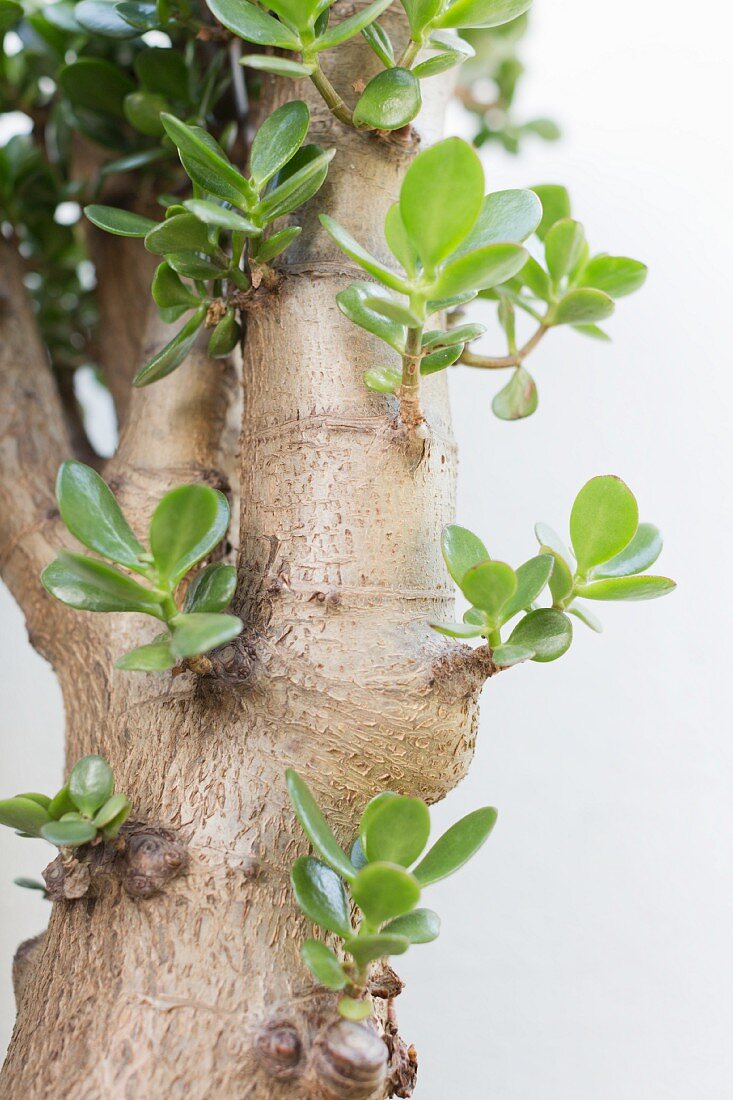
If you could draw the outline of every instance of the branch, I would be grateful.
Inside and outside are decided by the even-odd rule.
[[[43,640],[52,638],[52,602],[47,598],[38,580],[39,571],[54,556],[49,539],[57,515],[54,494],[54,484],[59,464],[72,453],[64,422],[64,415],[45,349],[38,334],[31,306],[23,284],[23,270],[20,258],[11,244],[0,237],[0,572],[23,610],[36,648],[48,650]]]
[[[536,347],[549,329],[547,325],[541,324],[529,340],[514,354],[502,357],[489,357],[478,355],[468,350],[464,349],[459,361],[465,365],[482,369],[503,369],[521,366],[525,357],[529,355]]]

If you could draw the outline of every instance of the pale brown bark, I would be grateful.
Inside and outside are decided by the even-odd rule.
[[[297,914],[287,878],[292,859],[307,849],[284,792],[284,768],[294,765],[310,782],[343,843],[351,841],[362,804],[379,789],[391,788],[435,801],[464,775],[474,747],[478,693],[491,663],[429,630],[427,620],[451,613],[452,589],[440,558],[438,533],[454,512],[455,456],[444,376],[428,379],[423,400],[431,434],[425,443],[404,436],[391,403],[364,390],[361,373],[384,356],[383,347],[347,322],[336,309],[333,295],[355,274],[315,221],[325,208],[379,254],[385,252],[380,230],[386,208],[396,197],[408,154],[377,139],[348,133],[328,116],[307,83],[295,91],[311,103],[315,139],[339,146],[327,185],[309,208],[298,246],[289,256],[281,289],[250,314],[243,365],[244,410],[237,476],[241,504],[238,609],[246,625],[227,677],[147,676],[112,671],[113,657],[154,633],[134,620],[111,616],[91,646],[74,642],[74,656],[58,666],[68,712],[68,757],[103,750],[133,802],[137,819],[173,826],[189,844],[190,870],[152,900],[133,900],[111,879],[94,901],[56,904],[38,964],[29,978],[0,1088],[3,1096],[215,1100],[332,1100],[387,1096],[391,1088],[378,1063],[360,1083],[343,1070],[361,1043],[372,1056],[368,1030],[332,1032],[335,998],[316,989],[298,957],[300,943],[313,929]],[[181,480],[225,481],[232,370],[198,352],[174,376],[134,396],[120,450],[109,470],[116,488],[139,527],[163,491]],[[339,85],[374,72],[371,55],[360,45],[333,53]],[[426,83],[436,97],[419,123],[423,141],[440,132],[441,79]],[[91,617],[61,610],[61,629],[77,640]],[[294,89],[266,82],[261,109],[267,113]]]

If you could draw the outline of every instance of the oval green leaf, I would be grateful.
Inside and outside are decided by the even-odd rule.
[[[491,807],[485,807],[476,810],[459,820],[444,833],[414,870],[414,875],[421,887],[437,882],[459,870],[480,848],[486,840],[494,827],[497,817],[497,811]]]
[[[196,612],[215,613],[224,611],[232,600],[236,586],[236,570],[234,566],[216,562],[207,565],[200,571],[189,585],[186,594],[183,609],[186,613]]]
[[[464,576],[468,570],[479,563],[489,561],[490,556],[482,541],[474,534],[464,527],[454,524],[449,524],[443,530],[441,540],[441,549],[449,574],[456,584],[460,587]]]
[[[420,896],[420,886],[414,876],[400,866],[382,862],[376,862],[367,864],[356,876],[351,887],[354,900],[371,924],[380,924],[410,911],[416,906]]]
[[[150,524],[150,544],[160,582],[173,590],[190,569],[212,551],[225,536],[229,525],[230,513],[229,505],[223,493],[201,484],[191,484],[178,487],[165,495],[156,508]]]
[[[89,842],[95,838],[97,831],[92,823],[80,819],[76,820],[70,820],[53,821],[43,826],[41,830],[41,836],[52,844],[58,847],[78,847]]]
[[[164,617],[159,600],[147,589],[113,567],[99,561],[66,551],[59,551],[57,560],[45,568],[41,575],[41,581],[48,592],[61,602],[76,609],[97,612],[138,612],[152,615],[160,620]]]
[[[343,946],[345,951],[352,955],[359,967],[364,967],[375,960],[389,956],[405,954],[410,945],[410,941],[406,936],[398,934],[386,934],[382,933],[365,935],[353,936],[346,940]]]
[[[300,953],[303,960],[319,983],[326,988],[336,991],[344,988],[348,984],[348,979],[340,962],[334,952],[325,944],[320,941],[309,939],[302,945]]]
[[[426,268],[430,271],[459,247],[474,227],[483,203],[484,191],[484,175],[480,160],[474,149],[461,139],[455,137],[446,139],[418,154],[405,175],[400,194],[400,211],[406,232]]]
[[[490,620],[496,622],[500,617],[505,606],[515,593],[518,585],[516,573],[508,564],[497,561],[488,561],[474,566],[465,573],[459,586],[466,597],[474,606],[486,612]]]
[[[366,827],[362,828],[360,835],[363,849],[370,862],[379,861],[396,864],[407,867],[417,859],[425,848],[430,830],[430,818],[428,808],[421,799],[402,796],[398,796],[384,801],[369,817]]]
[[[83,814],[93,816],[114,793],[114,775],[106,759],[93,753],[80,759],[74,767],[68,781],[69,795],[76,808]]]
[[[660,555],[663,545],[662,535],[657,527],[648,523],[640,523],[634,536],[630,542],[618,555],[603,563],[594,570],[594,577],[619,577],[642,573],[651,567]]]
[[[57,477],[56,494],[62,519],[69,531],[86,547],[113,561],[138,571],[144,569],[139,559],[145,551],[128,524],[113,493],[95,470],[79,461],[69,460],[62,464]]]
[[[542,608],[530,612],[519,622],[512,632],[508,640],[509,645],[521,646],[534,651],[533,661],[541,663],[551,662],[561,657],[568,649],[572,641],[572,624],[564,613],[553,608]]]
[[[250,169],[254,183],[259,190],[293,157],[305,140],[310,120],[310,114],[307,105],[300,99],[282,105],[267,118],[256,133],[252,143],[250,161]]]
[[[578,493],[571,512],[570,523],[571,541],[580,572],[585,572],[613,558],[628,546],[635,534],[638,526],[638,506],[633,493],[620,478],[610,475],[593,477]]]
[[[318,860],[311,857],[302,857],[295,861],[291,871],[291,879],[297,903],[305,916],[322,928],[348,939],[353,933],[350,920],[348,899],[341,879],[330,867]]]
[[[406,125],[416,117],[422,105],[422,100],[419,80],[411,71],[397,66],[380,72],[370,80],[355,106],[353,114],[354,124],[360,128],[369,128],[382,131],[390,131],[398,129]]]
[[[23,796],[18,796],[0,801],[0,823],[17,831],[32,836],[40,836],[42,827],[52,820],[50,812],[34,800]]]
[[[412,944],[422,944],[434,941],[439,936],[441,924],[440,918],[436,912],[426,908],[418,908],[388,923],[382,930],[383,934],[403,936]]]
[[[113,234],[128,237],[145,237],[150,230],[156,227],[157,223],[151,219],[136,214],[132,212],[114,207],[96,204],[84,206],[84,214],[95,226]]]
[[[207,653],[231,641],[240,634],[243,628],[243,623],[237,616],[226,614],[189,613],[176,615],[170,622],[171,635],[170,652],[175,658],[187,658]]]
[[[676,582],[666,577],[643,574],[636,576],[625,576],[594,581],[577,587],[578,595],[587,599],[611,601],[627,600],[631,601],[655,599],[667,594],[676,588]]]
[[[297,817],[305,833],[316,851],[329,866],[349,881],[353,879],[356,872],[350,861],[340,846],[307,784],[297,772],[292,769],[287,769],[286,774],[287,789]]]

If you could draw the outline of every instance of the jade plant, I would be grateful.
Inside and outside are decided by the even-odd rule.
[[[114,774],[107,761],[100,755],[89,755],[80,759],[73,768],[65,785],[52,797],[37,792],[25,792],[0,801],[0,824],[13,829],[23,837],[44,839],[61,850],[73,849],[91,843],[112,840],[117,837],[131,810],[131,804],[124,794],[115,792]],[[23,880],[19,883],[30,888],[44,888]]]
[[[340,993],[337,1011],[346,1018],[360,1021],[374,1011],[367,995],[371,963],[405,953],[411,945],[432,942],[440,933],[440,919],[434,911],[419,906],[423,889],[455,873],[478,852],[494,827],[498,812],[490,807],[479,808],[456,822],[426,852],[430,831],[430,813],[423,800],[384,790],[369,801],[360,817],[359,830],[348,854],[341,848],[305,780],[291,768],[286,774],[288,792],[297,817],[316,854],[298,858],[292,866],[291,879],[295,898],[304,916],[322,930],[337,937],[338,952],[320,939],[307,939],[300,949],[303,960],[321,986]]]
[[[440,633],[463,639],[486,638],[496,664],[505,668],[526,660],[550,663],[566,653],[573,639],[570,614],[598,633],[602,628],[598,619],[582,601],[631,601],[655,599],[674,591],[675,582],[666,577],[646,573],[662,552],[662,535],[653,524],[639,522],[638,504],[632,492],[619,477],[607,475],[593,478],[583,486],[574,501],[570,518],[571,553],[549,525],[539,522],[534,529],[541,551],[516,569],[501,561],[492,560],[480,537],[458,525],[447,525],[442,535],[442,553],[450,575],[472,607],[464,613],[464,622],[430,624]],[[551,606],[540,606],[538,600],[548,588]],[[502,641],[502,630],[516,618],[506,641]]]
[[[71,534],[99,558],[62,550],[40,576],[47,591],[65,605],[83,611],[141,613],[163,622],[167,628],[150,643],[136,648],[117,659],[116,668],[139,671],[160,671],[172,668],[179,660],[200,655],[231,640],[241,632],[242,623],[236,616],[224,613],[234,594],[237,576],[233,567],[221,562],[210,563],[190,577],[192,570],[219,545],[227,531],[231,514],[224,494],[205,485],[183,485],[166,494],[155,508],[149,527],[149,551],[138,540],[109,487],[92,468],[72,460],[63,463],[57,478],[56,492],[61,518]],[[176,592],[185,578],[189,581],[182,601]],[[148,581],[143,584],[129,573]]]
[[[21,1096],[49,1078],[64,1096],[77,1090],[82,1035],[90,1095],[145,1086],[152,1095],[239,1096],[245,1072],[249,1100],[309,1095],[410,1096],[417,1068],[398,1031],[393,1007],[373,1013],[374,964],[436,938],[440,921],[420,904],[423,890],[474,856],[494,825],[495,810],[476,809],[429,847],[429,804],[445,796],[467,770],[481,677],[523,660],[554,661],[570,644],[573,617],[597,628],[590,601],[650,598],[670,591],[674,582],[649,574],[662,542],[619,479],[595,478],[581,490],[570,516],[570,550],[545,525],[537,525],[538,552],[517,569],[493,559],[479,537],[452,523],[455,491],[450,425],[424,397],[448,366],[511,371],[509,383],[492,399],[497,417],[520,421],[537,409],[537,389],[524,361],[551,330],[563,327],[602,340],[616,301],[641,287],[647,268],[630,257],[593,253],[559,183],[489,192],[475,147],[495,139],[514,152],[529,132],[553,138],[553,127],[516,122],[517,43],[530,0],[377,0],[348,6],[324,0],[21,0],[0,0],[0,111],[24,124],[0,149],[0,411],[0,565],[28,620],[29,637],[58,670],[75,738],[103,749],[113,721],[129,756],[130,796],[155,819],[174,807],[159,833],[194,836],[198,860],[171,903],[150,895],[112,911],[113,897],[95,897],[93,935],[83,935],[93,907],[74,912],[75,936],[60,934],[67,911],[54,923],[54,970],[69,997],[68,1013],[52,998],[24,997],[0,1093]],[[113,839],[130,807],[101,757],[82,760],[59,796],[23,794],[0,804],[0,821],[68,850]],[[79,372],[91,370],[118,418],[114,476],[140,510],[141,485],[159,497],[144,540],[119,508],[104,460],[92,445]],[[100,980],[99,960],[119,958],[120,945],[141,974],[140,1011],[119,1013],[118,983]],[[454,84],[460,68],[459,96],[479,125],[473,145],[456,137],[431,144]],[[449,573],[471,605],[462,622],[427,622],[446,596],[436,532],[446,524],[442,547]],[[151,1007],[190,1006],[165,1015],[167,1059],[138,1041],[139,1020]],[[119,611],[155,621],[157,634],[121,655]],[[293,974],[292,929],[297,909],[322,931],[302,945],[303,967]],[[342,849],[299,773],[313,775],[351,847]],[[489,357],[478,344],[487,310],[495,311],[507,352]],[[290,867],[299,839],[279,778],[287,763],[289,795],[314,852]],[[224,1020],[238,1024],[230,1052],[211,1068]],[[222,547],[231,520],[226,483],[239,517],[240,545]],[[195,347],[197,360],[223,360],[222,370],[178,371]],[[359,239],[383,223],[386,249],[366,250]],[[312,139],[307,94],[325,101]],[[86,549],[48,559],[71,535]],[[67,608],[99,612],[91,646],[88,620]],[[156,678],[120,676],[116,669],[159,673]],[[454,639],[485,639],[478,654]],[[160,320],[175,326],[172,340],[160,339]]]

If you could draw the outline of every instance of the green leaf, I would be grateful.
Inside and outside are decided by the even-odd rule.
[[[587,584],[578,585],[576,590],[578,595],[586,599],[612,601],[625,600],[630,601],[654,599],[665,595],[676,589],[676,582],[666,577],[644,574],[633,576],[624,576],[593,581]]]
[[[371,79],[356,104],[353,114],[354,125],[361,128],[370,128],[382,131],[393,131],[406,125],[414,119],[420,111],[422,100],[419,79],[409,70],[398,67],[392,67],[384,70]]]
[[[228,160],[213,138],[200,128],[186,125],[170,114],[163,114],[161,118],[166,132],[178,149],[183,166],[190,178],[207,192],[238,206],[248,207],[255,198],[252,187]]]
[[[475,27],[480,28],[493,27],[508,23],[525,13],[532,4],[532,0],[454,0],[445,13],[436,21],[436,25],[442,27],[468,28]]]
[[[134,69],[142,88],[149,92],[157,94],[171,100],[187,104],[191,102],[189,87],[190,82],[189,70],[182,54],[173,49],[162,47],[155,47],[142,50],[134,59]]]
[[[117,13],[113,0],[83,0],[75,5],[74,12],[74,18],[84,29],[94,35],[116,39],[123,39],[135,37],[139,34],[138,29],[132,26]]]
[[[418,154],[405,174],[400,195],[400,211],[407,235],[429,271],[457,249],[471,231],[482,207],[484,191],[484,175],[480,160],[474,149],[461,139],[453,137],[442,141]]]
[[[445,72],[466,60],[464,55],[458,51],[448,50],[443,52],[439,53],[416,65],[412,71],[418,80],[422,80]]]
[[[50,822],[42,827],[41,836],[52,844],[58,847],[77,847],[87,843],[95,838],[97,830],[93,824],[79,818],[75,820],[69,819]]]
[[[389,956],[405,954],[410,945],[410,940],[402,934],[368,934],[353,936],[346,940],[343,946],[345,951],[352,955],[359,967],[365,967],[375,960]]]
[[[316,40],[315,49],[321,51],[332,48],[346,41],[359,33],[372,23],[390,6],[391,0],[373,0],[373,2],[360,11],[328,30]]]
[[[300,31],[306,30],[312,22],[320,5],[318,0],[268,0],[267,6],[280,18]]]
[[[440,881],[460,869],[483,845],[494,827],[497,817],[497,810],[488,806],[476,810],[459,820],[444,833],[414,870],[414,875],[421,887]]]
[[[366,388],[373,392],[392,395],[396,393],[401,384],[402,372],[398,367],[384,367],[369,369],[363,373],[363,380]]]
[[[230,518],[230,510],[226,497],[219,491],[200,484],[182,485],[166,494],[156,507],[150,526],[150,544],[160,582],[173,590],[188,571],[216,547],[226,534]]]
[[[115,662],[115,667],[122,670],[149,672],[164,671],[174,667],[177,659],[172,654],[170,645],[171,639],[167,632],[153,642],[134,649],[125,654]]]
[[[604,292],[614,298],[618,298],[634,293],[645,283],[648,272],[647,266],[638,261],[624,257],[601,255],[590,260],[581,273],[579,281],[582,286],[594,288]]]
[[[412,944],[422,944],[434,941],[439,935],[441,923],[438,914],[428,908],[419,908],[388,923],[382,930],[382,934],[396,935],[404,937]]]
[[[136,374],[133,379],[133,384],[137,387],[148,385],[165,377],[177,368],[186,358],[194,345],[198,331],[204,321],[207,309],[206,305],[202,305],[171,340],[143,367]],[[173,264],[175,257],[169,256],[167,260]]]
[[[144,570],[139,557],[146,552],[133,533],[114,496],[104,481],[92,468],[74,460],[67,460],[60,468],[56,483],[56,494],[62,519],[69,531],[86,547],[113,561],[138,571]]]
[[[386,68],[393,66],[395,62],[394,50],[390,38],[381,26],[376,23],[372,23],[361,31],[365,39],[382,62]]]
[[[547,184],[533,186],[532,189],[540,200],[543,210],[542,219],[536,231],[538,238],[544,240],[550,227],[559,221],[571,217],[571,204],[569,194],[563,185]]]
[[[647,523],[640,523],[634,536],[628,545],[616,556],[598,566],[594,571],[594,576],[603,578],[620,577],[642,573],[651,567],[660,555],[663,545],[661,532],[654,525]]]
[[[42,827],[51,821],[51,814],[35,801],[23,796],[17,796],[0,801],[0,824],[4,825],[30,836],[40,836]]]
[[[384,285],[403,294],[410,294],[409,284],[399,275],[388,268],[369,253],[337,222],[327,215],[321,213],[320,218],[321,223],[332,238],[345,254]]]
[[[224,611],[230,603],[236,588],[236,570],[234,566],[218,562],[209,564],[199,571],[187,588],[183,609],[185,613],[216,613]]]
[[[97,829],[101,829],[106,840],[112,839],[118,835],[121,827],[130,815],[131,804],[124,794],[117,794],[108,800],[101,808],[93,819],[93,823]]]
[[[305,140],[310,120],[309,110],[304,101],[296,100],[285,104],[273,112],[264,122],[256,133],[252,143],[250,161],[250,169],[254,182],[258,189],[262,187],[294,156]]]
[[[275,178],[273,188],[267,192],[257,209],[258,214],[269,222],[286,214],[305,203],[319,190],[326,178],[329,164],[335,154],[335,149],[324,150],[317,146],[307,146],[300,149],[283,170]]]
[[[241,58],[241,64],[254,69],[271,73],[278,76],[293,79],[299,79],[310,75],[314,70],[314,66],[282,57],[259,54],[247,55]]]
[[[160,115],[170,110],[169,102],[162,96],[154,93],[139,91],[125,97],[123,108],[126,118],[137,131],[148,136],[159,136],[165,133]]]
[[[201,222],[206,225],[219,227],[234,232],[240,233],[247,237],[253,237],[261,235],[261,229],[239,213],[212,201],[196,199],[184,200],[183,206]],[[192,248],[189,244],[186,248]]]
[[[552,315],[552,324],[586,324],[604,320],[614,312],[615,306],[611,297],[601,291],[588,288],[578,288],[570,291],[562,297]]]
[[[169,253],[166,257],[166,261],[175,272],[185,277],[202,281],[222,278],[225,272],[220,263],[209,258],[204,258],[193,252],[181,252],[179,253]]]
[[[424,849],[430,832],[430,818],[427,806],[418,798],[399,796],[384,801],[368,818],[367,826],[361,830],[360,835],[363,850],[370,862],[378,861],[396,864],[407,867],[417,859]]]
[[[403,0],[403,6],[408,16],[413,38],[418,42],[422,37],[421,32],[431,24],[442,8],[442,0]]]
[[[553,225],[548,231],[545,238],[545,257],[548,269],[554,281],[558,283],[570,273],[582,255],[585,242],[585,235],[583,227],[580,223],[570,218],[565,218]]]
[[[438,279],[430,291],[431,295],[439,298],[457,295],[469,290],[482,290],[498,285],[519,272],[526,263],[527,253],[520,245],[499,243],[487,245],[474,251],[465,253],[447,263]]]
[[[170,648],[171,654],[178,658],[187,658],[210,652],[232,640],[240,634],[243,628],[242,622],[238,617],[228,614],[198,613],[180,613],[170,620],[171,637]]]
[[[570,523],[571,541],[580,572],[584,573],[616,556],[630,543],[638,527],[638,506],[631,491],[620,478],[608,475],[595,477],[586,483],[577,495],[571,512]]]
[[[393,800],[400,797],[397,793],[388,790],[380,792],[371,799],[367,804],[362,814],[360,821],[360,835],[359,840],[361,847],[362,853],[364,853],[364,848],[361,838],[368,827],[372,819],[389,800]],[[366,863],[366,854],[364,858]]]
[[[505,563],[498,561],[486,561],[473,566],[464,575],[460,583],[460,588],[468,600],[476,607],[486,612],[491,621],[495,621],[499,618],[505,606],[515,593],[518,585],[517,577],[513,569]]]
[[[127,95],[135,90],[135,85],[118,67],[105,60],[89,57],[83,57],[67,65],[58,72],[56,79],[59,86],[74,106],[116,119],[122,119],[124,115],[123,101]]]
[[[97,560],[66,551],[59,551],[57,559],[44,569],[41,575],[41,581],[48,592],[62,603],[80,610],[99,612],[140,612],[162,619],[163,613],[159,600],[150,591],[115,568]]]
[[[566,612],[579,620],[596,633],[603,633],[603,628],[601,622],[590,610],[574,601],[572,605],[566,608]]]
[[[418,257],[415,249],[406,231],[401,214],[399,204],[396,203],[389,207],[385,218],[384,231],[386,242],[392,253],[407,273],[412,277],[416,274]]]
[[[535,535],[541,547],[545,547],[564,560],[567,564],[572,565],[573,560],[569,550],[559,536],[550,525],[541,522],[534,525],[534,529]]]
[[[539,554],[521,565],[516,571],[517,582],[517,588],[513,596],[505,607],[503,613],[503,620],[507,621],[520,611],[529,609],[534,601],[539,597],[548,582],[554,566],[554,559],[548,554]]]
[[[463,343],[441,347],[430,353],[423,358],[420,363],[420,373],[425,376],[441,371],[456,362],[460,357],[463,351]]]
[[[510,380],[495,396],[492,402],[492,410],[499,419],[511,421],[528,417],[536,411],[539,401],[536,384],[528,371],[521,365],[514,370]]]
[[[13,884],[22,888],[34,890],[44,893],[46,893],[46,884],[40,881],[25,877],[18,877],[13,879]],[[0,22],[2,18],[2,9],[3,5],[2,0],[0,0]]]
[[[460,639],[472,639],[481,636],[486,635],[488,628],[485,624],[478,624],[451,622],[445,623],[431,621],[429,625],[437,632],[444,635]]]
[[[531,255],[517,277],[530,291],[532,296],[548,303],[552,296],[552,289],[548,275],[536,260]]]
[[[273,259],[285,251],[301,232],[301,227],[297,226],[292,226],[275,233],[261,243],[258,249],[257,260],[261,263],[266,263]]]
[[[566,652],[572,641],[572,624],[564,613],[553,608],[542,608],[529,612],[515,627],[508,640],[509,644],[526,647],[534,651],[533,661],[544,663],[558,659]]]
[[[155,3],[138,2],[138,0],[125,0],[125,2],[115,4],[117,14],[132,26],[141,31],[156,30],[160,24]]]
[[[23,9],[22,5],[11,0],[0,0],[0,34],[3,34],[12,28],[23,16]]]
[[[366,304],[367,300],[374,298],[376,293],[374,284],[358,280],[336,295],[336,302],[340,311],[351,321],[379,338],[400,353],[404,352],[406,340],[406,328],[369,308]],[[383,368],[389,370],[393,368]]]
[[[366,865],[367,861],[366,856],[364,855],[360,840],[357,838],[352,845],[349,855],[349,857],[354,867],[357,871]]]
[[[535,193],[530,190],[506,190],[489,194],[484,198],[482,207],[473,229],[458,251],[458,255],[478,249],[490,244],[525,241],[537,228],[542,216],[542,206]]]
[[[162,262],[156,269],[151,286],[152,297],[161,310],[180,307],[186,309],[195,307],[199,305],[199,300],[166,262]]]
[[[234,309],[229,309],[214,327],[208,344],[207,353],[211,358],[225,358],[230,355],[240,342],[242,333],[239,325],[235,318]]]
[[[345,938],[349,937],[353,934],[349,914],[349,904],[343,884],[338,875],[327,865],[312,857],[301,857],[294,862],[291,872],[291,879],[297,903],[306,917],[327,931],[331,931]]]
[[[75,807],[70,795],[68,785],[64,785],[57,793],[51,801],[48,807],[48,812],[51,818],[55,820],[59,819],[69,812],[74,811]]]
[[[337,1007],[339,1014],[344,1018],[355,1022],[359,1022],[364,1020],[371,1016],[372,1012],[371,1006],[369,1001],[365,999],[357,999],[347,996],[343,996],[339,1001]]]
[[[422,340],[422,348],[453,345],[457,343],[464,344],[477,338],[485,333],[486,327],[480,324],[472,323],[463,325],[444,331],[440,330],[424,333]]]
[[[415,877],[403,868],[389,863],[379,862],[370,862],[357,875],[352,884],[352,897],[371,924],[380,924],[410,911],[416,906],[420,896],[420,887]]]
[[[325,944],[319,941],[309,939],[302,945],[300,953],[303,960],[319,983],[326,988],[333,990],[343,989],[348,983],[348,979],[341,964],[333,951]]]
[[[405,327],[421,327],[421,321],[412,313],[408,307],[397,301],[380,294],[373,294],[364,298],[364,305],[374,312]]]
[[[495,664],[502,668],[508,668],[533,658],[536,655],[534,649],[524,646],[505,644],[496,646],[492,650],[492,658]]]
[[[237,0],[207,0],[208,7],[219,22],[239,37],[253,43],[272,46],[295,51],[300,50],[300,39],[280,22],[251,3]]]
[[[208,253],[213,251],[215,246],[210,239],[207,227],[192,213],[175,214],[155,226],[145,237],[145,246],[148,251],[159,255],[187,251]]]
[[[36,803],[48,812],[51,801],[50,797],[44,794],[36,792],[21,792],[17,797],[28,799]]]
[[[288,792],[297,817],[305,833],[316,851],[329,866],[349,881],[354,878],[355,869],[336,840],[331,829],[305,781],[292,769],[287,769],[286,776]]]
[[[84,757],[77,762],[70,775],[68,782],[69,795],[76,808],[84,815],[93,816],[114,794],[114,774],[105,758],[92,754]]]
[[[122,209],[104,205],[92,204],[84,207],[84,213],[88,220],[101,229],[116,235],[131,237],[145,237],[148,232],[158,224],[153,220]]]
[[[596,325],[592,324],[581,324],[573,326],[574,330],[578,333],[597,340],[601,342],[611,342],[611,338],[606,332]]]
[[[469,569],[478,564],[490,560],[490,556],[482,541],[477,536],[467,529],[458,525],[450,524],[443,529],[441,541],[442,554],[451,577],[460,588],[463,578]]]

